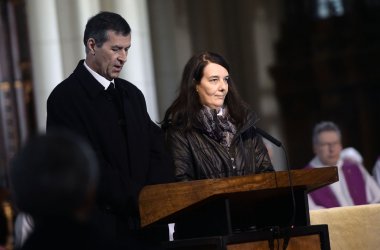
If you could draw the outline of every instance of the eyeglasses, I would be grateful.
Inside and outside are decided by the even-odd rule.
[[[330,148],[334,148],[338,146],[341,146],[341,142],[340,141],[337,141],[333,142],[319,142],[317,145],[320,147]]]

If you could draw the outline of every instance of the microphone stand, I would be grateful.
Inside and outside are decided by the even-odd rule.
[[[289,161],[288,159],[286,150],[282,143],[269,134],[263,130],[257,127],[255,127],[256,132],[274,144],[278,147],[281,147],[284,152],[286,160],[286,165],[288,174],[289,184],[291,192],[292,202],[292,215],[290,221],[290,229],[294,229],[296,210],[296,206],[294,190],[292,182],[290,166],[289,165]],[[283,248],[283,250],[286,250],[287,247],[290,239],[290,230],[286,230],[284,237]]]

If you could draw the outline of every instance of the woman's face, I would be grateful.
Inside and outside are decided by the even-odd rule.
[[[210,63],[205,66],[203,73],[203,76],[200,81],[200,82],[196,87],[196,91],[198,92],[201,104],[206,106],[212,109],[216,109],[218,110],[223,106],[225,98],[228,92],[228,84],[229,74],[227,70],[222,66],[214,63]]]

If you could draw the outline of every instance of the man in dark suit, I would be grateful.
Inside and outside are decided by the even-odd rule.
[[[58,127],[64,127],[74,131],[87,138],[97,155],[100,167],[100,182],[98,190],[97,205],[98,211],[94,218],[95,222],[108,238],[118,243],[121,248],[136,249],[154,249],[159,241],[168,237],[167,226],[159,227],[149,230],[140,230],[140,224],[138,208],[138,195],[143,186],[149,184],[172,182],[174,172],[171,161],[165,149],[160,128],[150,119],[143,94],[138,88],[131,83],[118,77],[127,59],[128,51],[131,46],[131,28],[124,18],[115,13],[107,12],[101,12],[88,20],[84,34],[84,43],[86,51],[86,59],[80,61],[73,73],[66,79],[55,87],[47,100],[47,130]]]

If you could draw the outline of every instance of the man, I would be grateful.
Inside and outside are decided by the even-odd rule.
[[[83,135],[91,144],[97,155],[100,166],[100,181],[97,200],[98,213],[95,220],[104,235],[120,245],[120,248],[137,249],[146,249],[155,248],[159,241],[168,237],[168,226],[149,231],[140,229],[140,224],[138,206],[138,194],[144,185],[169,182],[174,181],[172,164],[164,149],[163,139],[160,128],[152,122],[147,112],[145,100],[141,91],[131,83],[118,77],[127,59],[128,52],[131,46],[131,30],[129,24],[119,14],[108,12],[101,12],[88,20],[84,34],[84,43],[86,51],[86,59],[80,61],[73,73],[53,90],[47,101],[47,129],[58,127],[64,127]]]
[[[87,143],[81,138],[66,131],[59,131],[45,135],[35,136],[29,140],[13,158],[10,173],[12,199],[19,210],[31,216],[33,220],[33,230],[22,246],[21,250],[34,249],[104,249],[112,243],[102,242],[97,234],[97,230],[92,227],[89,219],[93,206],[98,178],[98,167],[95,155]]]
[[[362,159],[359,153],[354,148],[347,148],[343,150],[341,140],[341,131],[335,123],[328,121],[318,123],[314,128],[312,139],[315,156],[306,167],[309,168],[317,168],[331,166],[337,166],[338,169],[339,181],[310,193],[309,196],[309,209],[315,209],[337,207],[342,206],[359,205],[380,202],[380,188],[364,167],[362,164]]]

